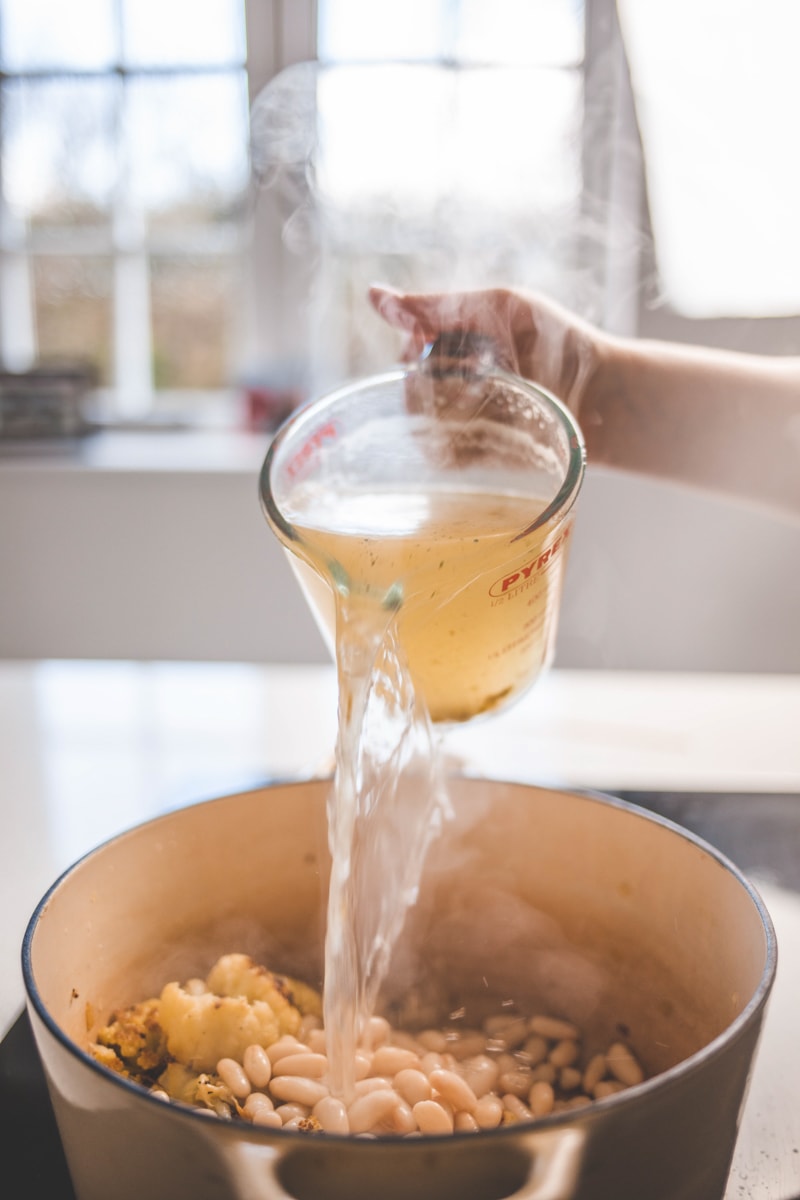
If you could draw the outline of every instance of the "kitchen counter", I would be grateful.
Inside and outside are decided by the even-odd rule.
[[[725,1200],[789,1200],[800,1195],[800,1043],[796,1014],[800,979],[800,676],[553,671],[510,711],[451,735],[447,746],[455,767],[473,774],[613,793],[668,815],[713,842],[753,879],[773,917],[779,942],[779,967]],[[60,872],[89,849],[118,832],[169,809],[276,778],[304,777],[330,771],[336,731],[336,688],[333,667],[109,661],[7,662],[0,664],[0,814],[4,863],[0,879],[0,1035],[9,1051],[0,1078],[7,1083],[18,1068],[23,994],[19,961],[22,936],[33,907]]]

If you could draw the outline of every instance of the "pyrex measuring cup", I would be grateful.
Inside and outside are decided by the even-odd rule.
[[[524,691],[551,661],[575,504],[583,480],[585,455],[581,434],[569,411],[553,395],[495,365],[487,340],[465,335],[445,335],[414,365],[350,384],[301,409],[276,433],[259,480],[262,504],[270,525],[282,542],[330,649],[335,652],[337,624],[358,610],[371,628],[392,626],[415,686],[434,722],[461,722],[495,709]]]

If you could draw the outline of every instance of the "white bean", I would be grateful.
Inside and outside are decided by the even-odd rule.
[[[346,1107],[342,1101],[336,1097],[329,1095],[321,1099],[313,1108],[313,1114],[319,1122],[321,1127],[325,1132],[334,1133],[350,1133],[350,1127]]]
[[[398,1098],[391,1116],[394,1131],[403,1135],[407,1135],[417,1130],[417,1124],[411,1107],[403,1098]]]
[[[442,1031],[434,1029],[423,1030],[417,1037],[418,1041],[425,1051],[432,1051],[438,1053],[442,1053],[446,1051],[448,1046],[448,1039]]]
[[[272,1096],[280,1100],[303,1105],[311,1108],[330,1092],[328,1087],[319,1081],[302,1076],[279,1076],[273,1078],[270,1085]]]
[[[545,1116],[552,1112],[555,1104],[555,1094],[552,1085],[543,1081],[532,1084],[528,1097],[528,1104],[533,1115],[537,1117]]]
[[[534,1034],[539,1034],[549,1039],[557,1041],[566,1039],[578,1040],[580,1036],[580,1031],[575,1025],[568,1021],[544,1015],[538,1015],[531,1018],[528,1023],[529,1031]]]
[[[484,1023],[484,1029],[487,1035],[494,1040],[503,1041],[507,1048],[515,1048],[519,1046],[525,1041],[528,1030],[527,1018],[506,1016],[502,1016],[490,1017]]]
[[[398,1072],[393,1081],[393,1086],[400,1096],[412,1106],[421,1101],[431,1099],[432,1089],[428,1078],[420,1069],[408,1068]]]
[[[626,1090],[626,1085],[617,1080],[602,1080],[595,1085],[593,1092],[595,1099],[599,1100]]]
[[[441,1053],[432,1051],[425,1054],[420,1061],[420,1067],[426,1074],[435,1069],[441,1069],[445,1067],[445,1058]]]
[[[461,1110],[456,1112],[454,1119],[454,1130],[458,1132],[476,1132],[479,1128],[478,1124],[474,1116],[471,1113]]]
[[[565,1092],[574,1092],[581,1086],[582,1080],[582,1073],[577,1067],[567,1066],[561,1069],[558,1076],[558,1084],[561,1090]]]
[[[419,1129],[423,1134],[430,1135],[452,1133],[454,1125],[453,1116],[440,1104],[433,1099],[421,1101],[414,1105],[412,1110]]]
[[[424,1051],[424,1049],[413,1035],[403,1030],[394,1030],[392,1037],[392,1045],[404,1049],[412,1051],[418,1059]]]
[[[549,1045],[548,1040],[539,1034],[534,1034],[525,1042],[523,1051],[531,1067],[535,1066],[547,1058],[549,1051]]]
[[[390,1024],[385,1018],[373,1015],[367,1022],[361,1038],[361,1042],[364,1048],[373,1050],[377,1047],[388,1043],[392,1033]]]
[[[477,1099],[491,1091],[497,1083],[499,1072],[496,1061],[487,1055],[481,1054],[465,1060],[461,1064],[464,1078],[475,1094]]]
[[[373,1054],[371,1066],[371,1074],[392,1077],[402,1070],[414,1067],[418,1064],[420,1058],[412,1051],[395,1046],[385,1045],[376,1049]]]
[[[225,1057],[220,1059],[217,1064],[217,1074],[236,1099],[243,1100],[249,1095],[252,1089],[252,1084],[242,1065],[232,1058]]]
[[[452,1056],[459,1061],[485,1052],[487,1047],[487,1040],[483,1033],[476,1031],[465,1031],[460,1037],[449,1043],[447,1049]]]
[[[284,1125],[281,1116],[277,1110],[273,1110],[261,1108],[254,1113],[252,1120],[253,1125],[261,1127],[272,1128],[280,1128]],[[300,1117],[295,1119],[299,1121]]]
[[[366,1078],[369,1074],[371,1069],[372,1055],[364,1050],[356,1050],[354,1058],[354,1073],[356,1081]]]
[[[557,1081],[558,1071],[554,1064],[547,1062],[538,1064],[531,1072],[531,1078],[532,1082],[544,1081],[553,1084]]]
[[[282,1057],[288,1055],[301,1053],[307,1051],[308,1047],[297,1041],[297,1039],[290,1035],[284,1035],[273,1043],[267,1048],[267,1053],[273,1066]]]
[[[503,1117],[503,1104],[500,1098],[495,1094],[489,1093],[478,1099],[473,1115],[480,1129],[492,1129],[500,1125]]]
[[[327,1049],[326,1036],[324,1030],[320,1028],[311,1030],[308,1036],[307,1041],[309,1049],[312,1053],[318,1053],[323,1054],[327,1053]]]
[[[533,1113],[521,1099],[512,1093],[508,1093],[502,1097],[504,1108],[518,1120],[525,1121],[533,1119]]]
[[[275,1108],[276,1112],[280,1117],[284,1125],[290,1120],[303,1118],[309,1115],[309,1108],[305,1105],[294,1103],[285,1103]]]
[[[586,1093],[592,1094],[596,1085],[605,1076],[607,1068],[606,1056],[602,1053],[598,1053],[592,1057],[587,1065],[583,1075],[583,1088]]]
[[[253,1085],[258,1088],[265,1088],[269,1083],[272,1072],[272,1063],[265,1049],[260,1044],[253,1044],[245,1048],[242,1064],[247,1075]]]
[[[385,1088],[381,1090],[372,1091],[355,1099],[349,1107],[348,1114],[351,1133],[365,1133],[372,1129],[391,1114],[398,1101],[396,1093],[390,1089]]]
[[[298,1040],[306,1042],[312,1032],[317,1031],[321,1028],[321,1019],[315,1014],[305,1014],[302,1018],[297,1033]]]
[[[328,1069],[328,1059],[324,1055],[307,1052],[300,1054],[291,1054],[278,1058],[273,1067],[273,1078],[280,1076],[292,1076],[319,1079],[325,1075]]]
[[[509,1092],[521,1097],[527,1094],[533,1081],[533,1072],[529,1069],[518,1067],[511,1071],[507,1071],[500,1075],[498,1082],[498,1086],[501,1092]]]
[[[392,1079],[380,1076],[370,1076],[364,1079],[356,1081],[354,1088],[355,1095],[360,1096],[374,1091],[390,1089],[392,1086]]]
[[[639,1063],[627,1046],[622,1043],[615,1043],[607,1050],[606,1057],[608,1069],[615,1077],[619,1081],[627,1086],[633,1086],[644,1081],[644,1073]]]
[[[499,1074],[501,1075],[517,1069],[520,1065],[520,1060],[514,1055],[507,1052],[499,1054],[496,1059]]]
[[[568,1066],[570,1066],[578,1060],[580,1052],[577,1041],[570,1039],[563,1039],[556,1044],[550,1052],[549,1057],[549,1061],[558,1068]]]
[[[456,1112],[461,1111],[473,1112],[477,1103],[477,1097],[468,1083],[455,1072],[442,1069],[438,1069],[431,1072],[429,1079],[431,1084],[448,1102]]]
[[[274,1111],[274,1106],[272,1100],[262,1092],[251,1092],[245,1101],[243,1108],[243,1113],[253,1121],[257,1112],[270,1112]]]

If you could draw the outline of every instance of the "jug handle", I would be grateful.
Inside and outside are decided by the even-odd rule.
[[[526,1149],[530,1152],[531,1165],[528,1179],[506,1200],[571,1200],[578,1177],[586,1136],[585,1130],[569,1127],[561,1129],[542,1130],[523,1135]],[[277,1176],[277,1168],[286,1153],[291,1151],[270,1143],[226,1139],[223,1153],[228,1166],[233,1194],[239,1200],[294,1200]]]

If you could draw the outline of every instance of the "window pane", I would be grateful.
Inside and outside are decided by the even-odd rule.
[[[131,80],[126,88],[128,144],[127,197],[132,206],[148,213],[151,227],[183,221],[217,221],[230,216],[248,183],[246,78],[243,71],[228,75],[175,76],[164,79],[139,78]]]
[[[154,339],[154,372],[156,388],[219,388],[231,385],[231,351],[232,321],[241,296],[240,265],[231,258],[196,259],[158,256],[151,261],[151,286]]]
[[[71,358],[88,361],[95,365],[101,383],[109,383],[110,374],[112,265],[108,258],[84,258],[40,255],[33,258],[33,268],[39,360]]]
[[[441,56],[448,32],[448,0],[408,0],[389,6],[370,0],[318,0],[318,55],[321,60],[336,62],[405,60],[410,61],[436,60]]]
[[[122,0],[123,34],[123,61],[128,67],[240,65],[244,62],[245,50],[243,0]]]
[[[465,63],[486,63],[529,64],[560,66],[577,64],[582,60],[584,45],[584,0],[489,0],[461,0],[456,60]]]
[[[410,0],[389,6],[377,4],[372,0],[318,0],[318,57],[325,62],[390,61],[444,61],[460,63],[566,65],[581,61],[583,53],[584,0],[462,0],[455,4],[448,0]]]
[[[427,67],[385,66],[330,69],[322,73],[318,84],[319,142],[316,177],[321,203],[359,214],[383,204],[386,214],[407,221],[422,212],[433,211],[449,198],[464,212],[484,213],[487,219],[571,208],[577,203],[580,186],[580,148],[581,87],[577,76],[567,72],[501,69],[474,70]],[[531,114],[520,137],[519,112]]]
[[[797,234],[797,215],[800,210],[800,174],[797,169],[797,115],[800,110],[800,75],[797,68],[797,49],[800,44],[800,4],[795,0],[743,0],[720,8],[716,0],[653,0],[645,6],[636,0],[619,0],[620,16],[629,59],[644,150],[650,208],[661,292],[674,309],[691,318],[738,316],[762,317],[800,314],[800,240]]]
[[[117,47],[114,14],[115,0],[70,0],[62,3],[57,0],[0,0],[0,54],[4,71],[11,72],[56,68],[77,69],[106,69],[117,59]]]
[[[116,176],[116,110],[119,90],[115,79],[86,79],[66,78],[57,80],[8,82],[2,89],[2,170],[4,198],[12,217],[35,228],[84,225],[106,221]]]

